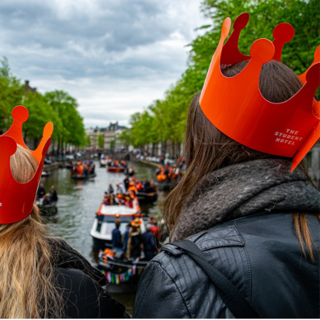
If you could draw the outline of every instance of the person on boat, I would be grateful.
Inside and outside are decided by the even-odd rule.
[[[102,202],[104,205],[111,205],[111,200],[110,196],[108,192],[105,192]]]
[[[38,199],[42,199],[43,197],[46,193],[46,191],[44,187],[43,183],[40,183],[39,187],[37,191],[37,197]]]
[[[112,205],[116,205],[117,204],[115,196],[112,192],[109,196],[110,196],[110,204]]]
[[[113,184],[109,184],[108,191],[109,194],[113,194],[114,193],[114,189],[112,185]]]
[[[127,251],[127,247],[129,238],[129,234],[131,225],[129,222],[126,226],[126,229],[124,234],[124,238],[123,251],[125,252]]]
[[[142,235],[143,244],[144,248],[145,260],[149,261],[154,257],[157,252],[157,249],[155,237],[153,233],[151,231],[152,226],[151,224],[147,224],[146,229],[146,233],[145,231]]]
[[[156,218],[154,215],[151,215],[148,223],[151,227],[150,232],[154,235],[156,242],[156,247],[159,248],[161,247],[160,243],[161,243],[162,234],[161,229],[158,225]]]
[[[91,175],[95,174],[95,165],[92,160],[91,162],[90,160],[89,171],[90,176]]]
[[[58,197],[57,192],[54,186],[54,185],[51,186],[50,195],[50,203],[56,203],[58,201]]]
[[[126,175],[125,179],[123,181],[125,188],[125,192],[128,190],[129,186],[129,175]]]
[[[133,318],[319,318],[320,284],[319,270],[320,234],[320,193],[315,187],[301,161],[320,137],[319,104],[313,99],[319,84],[320,63],[317,57],[307,72],[299,77],[288,67],[280,61],[282,47],[294,33],[289,24],[279,24],[274,30],[275,41],[260,39],[253,43],[249,57],[238,51],[237,43],[240,32],[248,22],[248,14],[244,13],[234,22],[232,35],[225,41],[231,26],[229,18],[224,21],[220,41],[212,60],[202,92],[194,97],[189,110],[185,142],[186,172],[177,186],[166,199],[163,214],[169,233],[169,243],[162,247],[162,252],[155,257],[144,270],[139,283]]]
[[[134,182],[129,182],[129,185],[127,191],[128,192],[130,193],[132,191],[137,192],[137,188]]]
[[[143,250],[143,244],[140,226],[142,222],[139,218],[135,218],[131,223],[131,225],[129,233],[129,237],[127,247],[126,256],[135,260],[135,259],[140,258],[141,254]]]
[[[145,179],[143,185],[143,191],[146,192],[150,192],[148,191],[150,187],[150,181],[149,183],[148,179]]]
[[[16,142],[22,140],[22,131],[19,135],[19,125],[16,125],[16,119],[26,118],[27,110],[23,106],[17,106],[12,113],[14,121],[9,131],[0,137],[1,162],[0,183],[0,193],[6,192],[6,198],[1,198],[0,215],[0,253],[1,257],[0,266],[0,295],[1,299],[0,308],[0,318],[61,318],[125,318],[125,309],[123,305],[113,299],[103,287],[107,282],[104,275],[90,264],[82,255],[71,247],[62,239],[53,237],[49,234],[48,227],[42,223],[39,209],[34,203],[38,183],[42,171],[37,169],[43,165],[44,159],[42,155],[50,145],[48,139],[40,153],[30,151]],[[45,143],[50,132],[47,125],[43,139]],[[18,192],[19,199],[15,198]]]
[[[112,249],[118,251],[123,251],[122,236],[120,231],[121,221],[120,219],[116,219],[115,222],[115,229],[113,229],[112,234]]]
[[[137,191],[142,191],[143,189],[143,185],[141,180],[139,180],[135,185]]]
[[[50,200],[47,194],[45,194],[42,199],[42,205],[50,205]]]

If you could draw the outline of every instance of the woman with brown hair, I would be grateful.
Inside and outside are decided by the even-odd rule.
[[[93,268],[87,260],[61,239],[50,237],[47,228],[41,221],[38,208],[33,204],[41,175],[45,154],[50,142],[50,136],[45,127],[44,136],[37,151],[29,151],[23,143],[21,126],[28,116],[27,110],[20,106],[13,110],[14,123],[7,133],[0,137],[0,275],[0,318],[121,318],[125,316],[124,306],[112,299],[102,286],[106,285],[106,279],[97,269]]]
[[[264,39],[256,40],[251,49],[251,57],[244,56],[236,49],[240,31],[246,24],[247,15],[242,15],[234,22],[234,32],[224,45],[231,23],[226,19],[224,23],[220,42],[212,61],[202,93],[194,98],[191,104],[187,124],[185,154],[187,170],[177,187],[169,194],[164,205],[164,218],[169,231],[169,242],[145,269],[140,281],[133,317],[160,318],[231,318],[235,317],[288,318],[319,317],[320,286],[319,265],[320,235],[319,231],[320,207],[320,193],[313,185],[301,164],[295,167],[319,138],[319,118],[315,117],[317,104],[312,99],[318,85],[319,63],[308,71],[306,85],[303,76],[299,79],[293,71],[279,61],[281,54],[279,38],[272,43]],[[292,114],[281,114],[289,103]],[[279,28],[285,31],[291,28],[284,24]],[[283,32],[283,45],[287,37]],[[279,112],[276,118],[271,112]]]

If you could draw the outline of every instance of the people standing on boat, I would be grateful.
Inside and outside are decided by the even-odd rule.
[[[128,190],[129,186],[129,181],[130,183],[129,179],[129,175],[126,175],[125,179],[123,181],[125,188],[126,189],[125,192]]]
[[[193,99],[188,115],[185,150],[187,169],[179,184],[169,195],[164,204],[164,217],[169,233],[169,242],[143,271],[139,284],[133,317],[138,318],[319,318],[320,284],[319,270],[320,234],[320,193],[315,187],[301,161],[320,137],[319,117],[314,114],[319,108],[313,97],[319,85],[320,64],[318,59],[299,80],[295,72],[280,62],[282,47],[294,33],[289,24],[279,24],[274,30],[274,42],[264,39],[256,40],[251,47],[251,56],[244,56],[238,49],[237,44],[240,32],[248,22],[248,14],[244,13],[238,17],[233,26],[233,32],[225,43],[231,25],[229,18],[224,21],[220,41],[212,60],[203,91]]]
[[[112,185],[113,184],[109,184],[108,191],[109,194],[113,194],[114,193],[114,189]]]
[[[57,192],[54,186],[54,185],[51,186],[50,195],[50,203],[54,203],[58,201],[58,197]]]
[[[151,224],[147,224],[146,229],[146,233],[145,231],[142,235],[143,244],[144,248],[145,259],[148,261],[149,261],[154,257],[157,252],[156,240],[155,239],[154,235],[151,231],[152,226]]]
[[[0,185],[1,195],[5,190],[6,197],[1,199],[0,214],[0,275],[0,295],[1,299],[0,308],[0,318],[96,318],[124,318],[125,307],[111,297],[103,287],[107,284],[105,277],[96,269],[78,252],[69,246],[64,240],[50,236],[47,226],[42,223],[38,207],[33,203],[37,192],[37,184],[41,177],[41,170],[37,169],[43,165],[44,159],[42,155],[49,146],[50,124],[45,127],[42,150],[38,154],[16,143],[22,139],[21,124],[17,126],[16,119],[26,118],[27,110],[21,106],[17,106],[12,113],[15,120],[9,131],[0,137],[0,147],[1,153],[0,166],[4,169],[0,173]],[[19,199],[15,198],[18,193]]]
[[[44,187],[43,183],[40,183],[39,187],[37,191],[37,197],[38,199],[42,199],[43,197],[46,193],[46,191]]]
[[[112,234],[112,248],[113,250],[122,251],[123,249],[122,236],[120,231],[121,221],[120,219],[116,219],[115,222],[115,229],[113,229]]]
[[[140,226],[141,226],[142,221],[138,218],[134,218],[136,219],[131,222],[130,232],[129,230],[129,236],[126,255],[129,258],[135,259],[140,258],[141,254],[143,250],[143,244]]]

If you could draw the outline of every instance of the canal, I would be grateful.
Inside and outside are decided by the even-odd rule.
[[[97,175],[93,180],[87,181],[74,181],[71,177],[71,170],[67,169],[57,169],[51,172],[50,176],[41,178],[41,181],[48,193],[53,184],[58,192],[59,199],[57,204],[58,210],[58,214],[53,217],[49,217],[46,222],[50,229],[51,235],[63,238],[74,248],[80,252],[85,257],[95,266],[97,266],[98,256],[98,252],[93,246],[93,242],[90,234],[90,230],[94,221],[95,213],[98,209],[101,203],[104,193],[108,188],[109,184],[113,184],[114,190],[116,185],[124,180],[124,174],[107,172],[105,167],[99,167],[99,162],[95,162]],[[134,167],[136,174],[139,179],[154,179],[154,174],[155,168],[138,162],[128,164]],[[160,190],[157,203],[147,205],[141,205],[142,212],[147,215],[155,215],[159,219],[161,215],[160,210],[160,204],[166,195]],[[125,293],[121,294],[112,294],[112,296],[126,306],[127,312],[132,315],[135,297],[135,293]]]

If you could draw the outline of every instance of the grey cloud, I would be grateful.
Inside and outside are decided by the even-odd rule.
[[[130,47],[134,47],[151,43],[166,38],[174,29],[174,21],[166,19],[166,13],[163,5],[155,1],[140,0],[136,1],[127,0],[121,1],[97,1],[92,3],[97,7],[87,12],[76,6],[65,17],[61,17],[52,3],[35,1],[0,1],[0,24],[1,30],[7,30],[5,36],[6,41],[13,45],[17,43],[21,46],[33,44],[37,44],[44,48],[63,48],[70,40],[85,48],[99,41],[105,51],[123,51]]]

